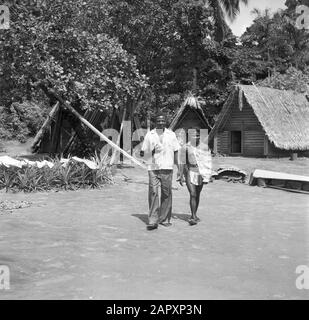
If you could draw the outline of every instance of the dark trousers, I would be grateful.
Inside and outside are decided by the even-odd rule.
[[[155,170],[151,171],[148,171],[149,175],[149,194],[148,198],[149,202],[149,224],[158,224],[166,221],[166,220],[170,221],[172,213],[172,186],[173,170]],[[161,187],[161,206],[159,199],[159,193]]]

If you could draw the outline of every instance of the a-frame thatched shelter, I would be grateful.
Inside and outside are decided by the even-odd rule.
[[[179,129],[184,129],[186,132],[190,128],[194,128],[207,129],[210,131],[211,126],[210,126],[208,121],[205,115],[198,99],[193,96],[188,96],[185,100],[176,113],[170,125],[171,130],[175,131]]]
[[[214,139],[214,152],[229,155],[268,157],[275,157],[286,156],[297,153],[306,156],[309,152],[309,103],[308,99],[305,95],[291,91],[280,90],[264,87],[258,87],[254,85],[238,85],[234,89],[224,106],[214,127],[209,136],[210,140]]]
[[[80,143],[88,144],[89,141],[93,141],[96,145],[100,144],[100,139],[88,129],[82,127],[80,122],[67,110],[61,109],[58,102],[52,109],[50,113],[34,140],[32,147],[33,152],[37,153],[58,154],[68,155],[69,154],[75,154],[75,152],[79,147]],[[104,123],[104,119],[108,119],[108,115],[106,112],[99,110],[82,112],[78,109],[82,116],[98,129],[101,130],[102,123]],[[114,121],[117,125],[116,121]]]
[[[122,150],[122,140],[125,133],[123,131],[123,123],[128,120],[132,121],[129,134],[131,139],[133,130],[140,129],[140,124],[137,118],[134,114],[142,102],[143,91],[133,100],[128,100],[126,105],[121,108],[114,108],[111,110],[103,110],[99,109],[83,111],[78,105],[72,106],[68,105],[57,95],[53,93],[57,98],[57,102],[34,139],[32,150],[35,153],[46,153],[50,155],[61,155],[65,156],[72,155],[87,157],[95,152],[99,155],[103,146],[107,144],[111,145],[114,150],[112,154],[115,155],[115,148],[122,154],[130,158],[134,162],[130,154],[133,150]],[[106,136],[101,132],[105,129],[114,129],[118,136]],[[142,139],[140,131],[138,137]]]

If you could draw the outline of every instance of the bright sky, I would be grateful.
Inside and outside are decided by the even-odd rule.
[[[263,11],[264,9],[269,8],[274,12],[278,9],[282,8],[282,9],[286,8],[284,4],[285,4],[286,0],[249,0],[249,4],[246,6],[242,4],[241,3],[240,9],[240,13],[234,21],[233,23],[229,22],[229,20],[227,20],[229,25],[233,32],[236,36],[240,36],[245,32],[247,27],[248,27],[252,24],[254,17],[251,13],[251,11],[255,8],[257,8]]]

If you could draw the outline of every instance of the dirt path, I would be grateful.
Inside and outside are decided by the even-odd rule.
[[[145,226],[147,218],[147,176],[139,169],[128,169],[123,171],[139,183],[123,183],[98,190],[87,191],[31,194],[0,194],[1,198],[9,200],[25,200],[34,203],[31,207],[0,215],[0,265],[9,265],[11,272],[11,290],[0,292],[0,299],[211,299],[309,299],[309,292],[300,291],[295,288],[295,270],[298,265],[309,265],[309,215],[308,196],[221,182],[212,183],[203,192],[200,208],[202,223],[195,227],[190,227],[185,220],[188,214],[188,195],[186,189],[174,190],[174,214],[173,227],[147,232]]]

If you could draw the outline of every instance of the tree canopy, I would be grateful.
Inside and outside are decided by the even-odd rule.
[[[77,94],[84,108],[107,108],[124,103],[128,97],[135,95],[137,91],[146,86],[146,77],[139,72],[135,56],[125,51],[117,39],[104,32],[105,19],[108,14],[106,2],[73,0],[62,1],[58,0],[49,1],[45,0],[45,5],[34,10],[25,5],[12,4],[13,20],[10,29],[0,33],[0,65],[3,93],[0,98],[0,104],[5,106],[14,101],[26,98],[30,100],[40,95],[34,83],[41,81],[52,87],[68,101],[72,101]]]
[[[139,114],[143,123],[147,112],[154,113],[159,109],[164,109],[172,116],[183,100],[184,95],[190,91],[204,99],[203,108],[210,122],[213,123],[233,85],[239,83],[250,84],[254,82],[277,86],[291,87],[287,80],[290,75],[304,74],[305,82],[309,60],[309,33],[296,27],[296,7],[300,4],[306,4],[309,0],[286,0],[287,9],[275,13],[255,11],[255,20],[239,40],[227,26],[225,19],[233,20],[239,11],[240,4],[249,1],[223,0],[88,0],[38,0],[34,3],[24,0],[7,0],[11,13],[11,26],[9,30],[0,30],[0,106],[9,113],[13,104],[19,103],[22,107],[36,102],[43,109],[52,104],[38,87],[38,82],[56,90],[67,102],[72,103],[78,99],[80,106],[85,109],[97,108],[110,110],[114,107],[121,107],[139,95],[141,91],[145,92]]]

